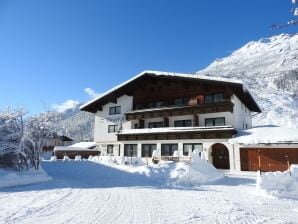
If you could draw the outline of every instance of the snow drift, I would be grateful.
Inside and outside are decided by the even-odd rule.
[[[175,168],[171,171],[170,176],[170,182],[176,185],[192,186],[196,186],[200,185],[214,182],[223,178],[223,176],[221,172],[216,169],[213,165],[202,159],[201,158],[199,153],[195,151],[192,155],[193,160],[191,164],[190,165],[183,163],[177,163]]]
[[[298,199],[298,165],[292,165],[291,170],[291,172],[287,171],[283,172],[271,172],[263,173],[261,176],[259,172],[257,175],[257,189],[265,192],[271,195],[282,198]]]
[[[52,178],[48,176],[46,172],[41,168],[37,171],[33,170],[33,169],[26,171],[21,171],[19,172],[15,171],[1,170],[0,168],[0,188],[11,187],[15,186],[33,184],[47,181],[52,180]]]

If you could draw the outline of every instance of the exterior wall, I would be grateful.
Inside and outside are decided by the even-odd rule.
[[[233,111],[234,117],[234,127],[237,129],[248,129],[252,127],[252,119],[251,112],[239,99],[236,95],[233,95],[232,97],[232,101],[234,104],[234,113]]]
[[[161,154],[161,144],[178,144],[178,151],[180,155],[183,155],[183,144],[186,143],[202,143],[203,147],[204,158],[211,163],[212,163],[212,146],[217,143],[220,143],[225,145],[229,152],[230,168],[230,170],[236,170],[235,161],[234,162],[235,155],[234,150],[232,145],[228,143],[228,139],[194,139],[190,140],[169,140],[141,141],[143,142],[137,141],[131,141],[119,142],[120,144],[120,156],[124,156],[124,145],[127,144],[137,144],[138,151],[137,155],[141,158],[142,148],[142,144],[156,144],[157,146],[157,151],[160,156]],[[143,158],[144,162],[147,162],[147,158]]]
[[[122,122],[123,127],[121,128],[126,129],[130,129],[131,127],[131,122],[126,122],[125,119],[125,113],[132,110],[133,100],[133,98],[129,96],[125,95],[120,97],[119,97],[116,104],[114,103],[109,103],[103,106],[102,111],[98,111],[95,115],[94,141],[96,142],[105,143],[112,143],[117,142],[117,138],[116,133],[108,133],[108,126],[111,125],[117,125]],[[109,108],[113,106],[121,106],[121,114],[111,115],[109,115]]]

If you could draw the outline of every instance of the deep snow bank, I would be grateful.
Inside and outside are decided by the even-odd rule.
[[[201,159],[199,154],[198,152],[194,152],[192,156],[192,162],[190,165],[183,163],[177,163],[175,168],[171,171],[170,176],[170,183],[177,185],[192,186],[196,186],[204,184],[211,183],[223,178],[223,174],[219,171],[211,164],[209,163],[205,160]]]
[[[48,176],[46,172],[45,172],[41,167],[39,171],[32,170],[24,171],[17,172],[17,171],[0,170],[0,188],[11,187],[15,186],[33,184],[48,181],[52,179],[52,178]]]
[[[262,175],[261,176],[258,172],[257,181],[257,189],[278,197],[285,198],[298,199],[298,166],[296,165],[292,165],[291,170],[291,176],[289,171],[281,172],[272,172],[262,173]]]
[[[140,158],[130,158],[109,156],[105,156],[93,157],[88,160],[103,164],[132,173],[140,174],[146,176],[150,180],[157,184],[173,185],[180,186],[198,186],[204,184],[211,183],[223,178],[223,175],[212,165],[206,161],[200,158],[199,153],[194,152],[192,156],[193,160],[191,164],[181,162],[175,163],[177,162],[162,161],[158,164],[152,164],[145,166],[145,165]]]

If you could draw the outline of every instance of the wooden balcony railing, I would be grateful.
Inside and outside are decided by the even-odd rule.
[[[118,138],[118,141],[130,141],[151,140],[169,140],[190,139],[228,139],[234,137],[232,136],[238,132],[233,128],[228,129],[202,130],[198,131],[198,130],[189,131],[185,132],[177,130],[178,131],[172,132],[174,131],[168,132],[158,132],[158,128],[157,127],[155,132],[141,133],[121,133],[117,134]]]
[[[233,108],[234,104],[230,101],[225,101],[223,102],[214,103],[206,104],[201,104],[189,106],[185,106],[177,107],[177,106],[161,108],[154,108],[141,110],[137,110],[129,112],[126,113],[126,120],[130,121],[131,120],[144,119],[148,118],[165,117],[178,116],[185,115],[202,114],[206,113],[227,112],[233,112]]]

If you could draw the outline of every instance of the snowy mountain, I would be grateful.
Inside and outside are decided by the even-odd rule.
[[[197,73],[202,75],[219,76],[238,79],[243,81],[255,97],[263,112],[254,117],[254,125],[273,124],[295,128],[298,128],[298,34],[283,34],[275,36],[257,41],[251,41],[225,58],[215,60],[211,65]]]
[[[68,109],[63,112],[59,113],[60,119],[58,130],[60,130],[61,134],[66,135],[71,138],[78,142],[86,140],[93,141],[94,119],[94,115],[90,113],[81,111],[80,112],[79,108],[82,104],[79,104],[74,107],[70,109]]]

